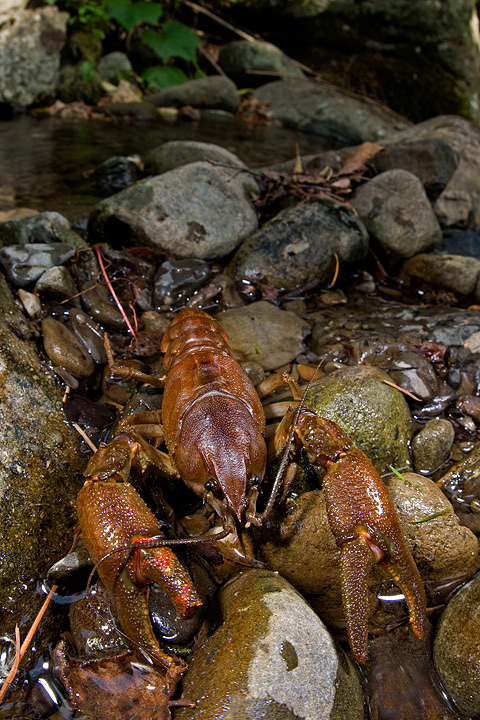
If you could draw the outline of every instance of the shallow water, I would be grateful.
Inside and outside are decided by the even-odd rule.
[[[297,144],[302,154],[318,152],[327,148],[325,139],[276,126],[252,126],[224,114],[211,114],[198,121],[181,121],[177,123],[116,123],[100,120],[61,120],[56,118],[23,116],[9,121],[0,121],[0,211],[20,207],[31,207],[41,211],[49,210],[62,213],[71,221],[79,221],[90,213],[91,208],[101,197],[95,195],[86,175],[111,156],[138,154],[143,157],[156,146],[171,140],[197,140],[219,144],[237,154],[249,167],[256,168],[295,157]]]

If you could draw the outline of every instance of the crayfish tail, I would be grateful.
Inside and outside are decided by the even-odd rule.
[[[362,537],[342,543],[340,561],[342,599],[350,648],[356,661],[363,664],[366,660],[368,653],[368,602],[367,581],[374,559],[374,555],[366,542]]]

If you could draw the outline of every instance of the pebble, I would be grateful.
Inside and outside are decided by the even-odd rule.
[[[411,257],[419,253],[431,250],[439,244],[442,236],[440,227],[420,180],[410,172],[398,168],[380,174],[358,188],[352,200],[352,204],[369,232],[381,248],[382,254],[389,262],[394,263]]]
[[[103,197],[107,197],[131,185],[137,181],[143,176],[139,162],[136,158],[121,156],[116,156],[108,159],[96,168],[91,177],[94,183],[96,189]]]
[[[417,278],[423,283],[429,283],[435,287],[448,290],[462,297],[474,295],[475,300],[480,300],[480,290],[477,297],[477,287],[480,287],[479,281],[480,275],[480,261],[474,258],[466,256],[435,253],[421,253],[406,261],[402,268],[401,275],[403,279]]]
[[[69,221],[59,213],[55,212],[47,211],[24,217],[18,218],[0,223],[0,243],[7,245],[26,245],[32,242],[48,244],[58,240],[57,233],[60,228],[69,229],[70,225]]]
[[[75,377],[79,378],[88,377],[93,373],[95,365],[93,360],[86,350],[79,344],[71,331],[63,324],[51,317],[42,319],[42,332],[45,351],[54,365],[62,367]]]
[[[183,693],[186,698],[195,698],[196,708],[180,708],[175,712],[177,720],[228,720],[260,720],[267,717],[277,720],[329,720],[363,720],[363,701],[361,687],[353,667],[340,649],[334,643],[324,625],[304,600],[283,578],[268,570],[248,570],[237,575],[222,588],[207,618],[213,634],[197,643],[189,660],[189,671],[184,680]]]
[[[447,692],[457,706],[460,713],[469,717],[478,717],[480,710],[480,572],[473,579],[456,593],[441,615],[434,643],[434,661],[435,667]]]
[[[106,326],[111,329],[122,330],[126,327],[125,321],[108,288],[104,285],[99,285],[91,281],[87,281],[81,285],[82,294],[81,299],[85,309],[94,321]]]
[[[71,246],[61,243],[46,244],[42,243],[34,243],[23,245],[12,245],[4,247],[0,250],[0,261],[8,278],[16,287],[25,287],[37,281],[46,270],[54,266],[61,265],[74,255],[76,249]]]
[[[72,276],[68,269],[61,265],[49,268],[41,275],[34,288],[33,292],[45,297],[50,297],[60,299],[73,298],[77,293],[76,286]]]
[[[105,343],[104,334],[98,325],[88,314],[81,310],[73,307],[69,312],[69,322],[76,337],[91,356],[95,363],[102,364],[107,362],[104,345]]]
[[[216,318],[227,332],[229,344],[235,358],[239,361],[254,361],[260,364],[264,370],[274,370],[292,361],[298,355],[305,351],[303,340],[309,332],[309,325],[294,313],[282,310],[268,302],[260,301],[244,307],[226,310],[218,314]]]
[[[431,473],[438,469],[449,457],[455,437],[455,432],[451,422],[443,419],[430,419],[412,440],[412,450],[415,470],[420,473]]]

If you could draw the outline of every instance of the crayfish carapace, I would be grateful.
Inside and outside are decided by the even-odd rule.
[[[114,603],[121,625],[130,638],[165,667],[176,661],[163,653],[154,635],[148,614],[148,585],[154,582],[162,584],[183,613],[190,613],[201,603],[184,569],[165,540],[159,524],[128,481],[132,464],[144,470],[151,465],[161,466],[166,473],[180,477],[221,519],[227,533],[236,522],[259,525],[268,514],[279,489],[276,482],[262,515],[256,508],[259,486],[264,476],[267,454],[264,437],[265,417],[259,397],[245,372],[232,357],[225,332],[215,320],[201,310],[185,309],[173,320],[163,338],[164,365],[168,372],[164,389],[161,428],[154,413],[142,413],[120,423],[117,438],[94,455],[86,470],[87,481],[78,498],[80,524],[89,552]],[[360,663],[366,660],[368,646],[367,578],[373,562],[389,571],[406,596],[414,632],[421,638],[425,621],[425,597],[422,584],[385,485],[366,456],[356,448],[337,424],[318,416],[302,404],[288,412],[276,434],[276,443],[288,435],[304,446],[311,462],[325,468],[324,486],[330,526],[340,548],[340,568],[343,603],[352,653]],[[114,374],[134,377],[158,386],[163,383],[137,372],[114,365]],[[169,454],[162,453],[147,442],[146,437],[163,438]],[[297,387],[290,381],[295,400],[299,400]]]

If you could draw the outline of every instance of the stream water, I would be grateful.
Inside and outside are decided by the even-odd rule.
[[[137,154],[141,156],[165,142],[173,140],[196,140],[218,144],[237,154],[250,167],[255,168],[295,157],[297,145],[302,154],[313,153],[326,149],[325,139],[275,126],[251,126],[222,114],[213,114],[198,121],[184,121],[179,123],[137,124],[116,123],[98,120],[61,120],[53,118],[23,116],[14,120],[0,122],[0,211],[20,207],[30,207],[40,211],[58,211],[71,221],[81,224],[99,198],[92,194],[92,186],[86,175],[111,156]]]

